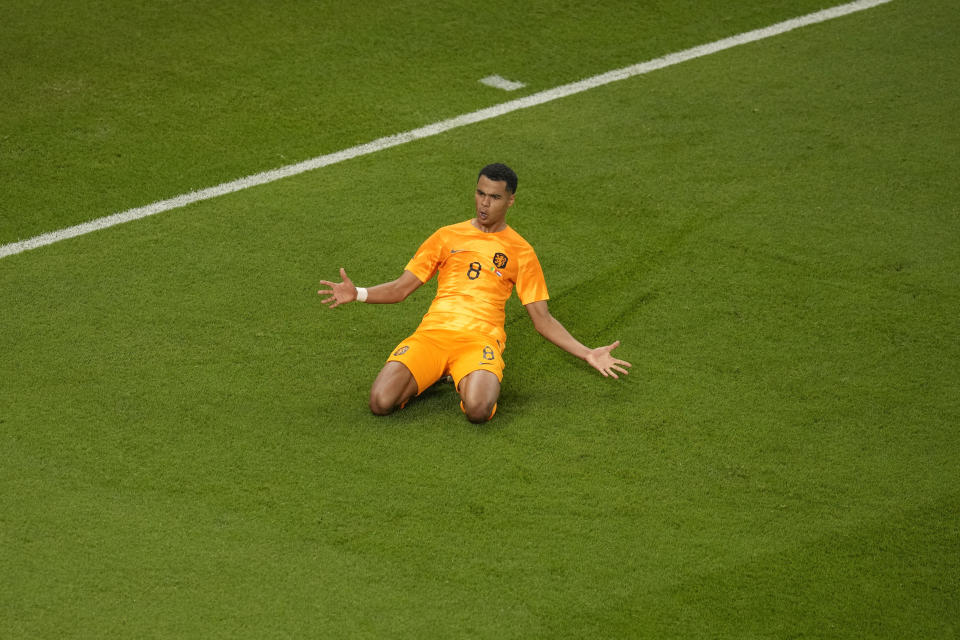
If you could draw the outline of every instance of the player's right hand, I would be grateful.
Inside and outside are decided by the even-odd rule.
[[[321,280],[320,284],[328,288],[318,290],[318,295],[328,295],[321,302],[328,305],[331,309],[343,304],[356,300],[357,296],[357,289],[346,273],[344,268],[340,268],[340,276],[343,282],[337,283]]]

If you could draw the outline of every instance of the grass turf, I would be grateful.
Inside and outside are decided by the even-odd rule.
[[[4,635],[616,637],[949,637],[956,632],[958,584],[957,399],[957,101],[951,92],[957,20],[947,4],[895,2],[888,6],[344,164],[2,261],[0,448],[1,629]],[[496,420],[479,430],[462,419],[452,389],[441,386],[386,421],[367,414],[365,389],[389,348],[413,328],[431,298],[428,286],[400,306],[319,309],[315,281],[342,266],[363,285],[394,277],[417,245],[435,226],[469,217],[473,171],[493,154],[517,166],[522,183],[510,221],[537,246],[551,288],[553,313],[587,343],[624,339],[620,354],[635,364],[630,378],[613,384],[539,339],[515,301],[508,307],[507,379]]]
[[[714,12],[695,11],[676,2],[645,8],[624,0],[590,8],[578,3],[517,3],[409,2],[396,8],[365,0],[348,3],[240,2],[221,7],[182,1],[113,3],[99,0],[77,5],[65,2],[12,4],[0,29],[1,82],[7,96],[0,104],[0,173],[5,181],[0,196],[0,243],[10,242],[344,148],[502,102],[507,94],[481,85],[476,80],[496,72],[527,82],[527,89],[509,96],[541,90],[820,8],[813,0],[717,3]]]

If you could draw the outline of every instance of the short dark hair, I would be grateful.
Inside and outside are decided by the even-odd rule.
[[[512,194],[516,192],[518,184],[518,178],[515,172],[511,168],[504,164],[500,163],[493,163],[482,168],[478,174],[477,181],[482,175],[493,181],[506,181],[506,190]]]

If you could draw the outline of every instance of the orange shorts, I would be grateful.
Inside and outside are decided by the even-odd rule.
[[[401,362],[411,371],[418,385],[418,394],[427,389],[444,375],[451,375],[457,389],[462,378],[476,370],[487,370],[493,372],[501,382],[505,365],[502,358],[502,345],[496,340],[475,334],[452,331],[430,330],[416,332],[398,345],[387,360]]]

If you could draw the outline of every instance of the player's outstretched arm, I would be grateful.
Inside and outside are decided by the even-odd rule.
[[[618,379],[618,373],[625,375],[629,373],[628,368],[632,366],[629,362],[615,358],[611,353],[621,342],[617,341],[609,345],[595,348],[587,347],[574,338],[564,326],[550,314],[546,301],[536,301],[525,306],[536,329],[543,337],[564,350],[584,360],[600,372],[603,376]]]
[[[366,303],[388,304],[402,301],[416,289],[423,284],[412,272],[405,270],[397,280],[367,288]],[[347,275],[344,268],[340,268],[341,282],[337,283],[323,280],[319,283],[325,287],[319,290],[317,294],[329,296],[320,301],[332,308],[357,300],[357,288]]]

